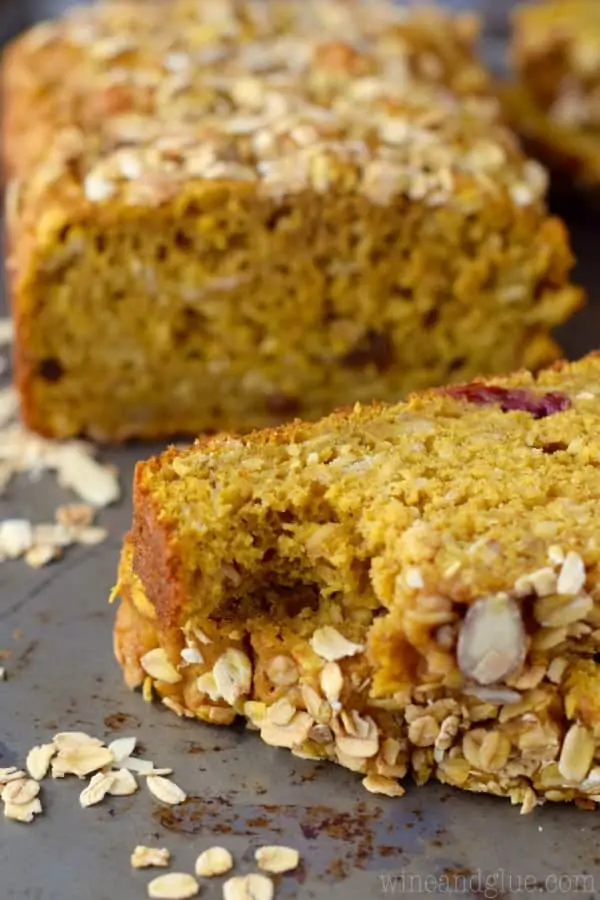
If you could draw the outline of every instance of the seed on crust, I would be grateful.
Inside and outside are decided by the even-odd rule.
[[[266,709],[265,715],[268,721],[273,724],[283,726],[288,725],[293,718],[297,711],[296,707],[292,705],[286,697],[282,697],[277,701]]]
[[[482,685],[488,685],[502,680],[521,666],[526,656],[526,635],[519,608],[516,602],[503,593],[478,599],[469,609],[460,628],[457,650],[458,663],[462,673]]]
[[[310,640],[310,646],[317,655],[330,662],[353,656],[364,650],[364,645],[358,644],[351,641],[346,638],[336,629],[331,626],[324,626],[315,630]]]
[[[268,721],[266,718],[260,722],[260,732],[262,740],[270,746],[283,747],[290,749],[301,745],[307,738],[314,721],[308,713],[300,711],[296,713],[292,720],[287,725],[277,725]]]
[[[154,848],[143,845],[137,845],[131,855],[131,866],[135,869],[153,867],[165,867],[169,865],[170,857],[170,851],[166,848]]]
[[[168,659],[166,652],[163,648],[156,648],[143,655],[140,659],[140,665],[145,672],[154,679],[170,684],[175,684],[182,680],[182,677]]]
[[[201,877],[212,877],[221,875],[231,870],[234,864],[232,854],[225,848],[219,846],[215,846],[205,850],[197,857],[195,865],[195,874]]]
[[[235,876],[227,880],[223,885],[223,896],[224,900],[272,900],[274,893],[274,889],[272,881],[264,875],[252,873],[244,876]]]
[[[584,563],[581,557],[573,551],[569,551],[566,556],[563,563],[558,577],[557,590],[558,594],[577,594],[583,589],[586,576]]]
[[[366,776],[362,780],[362,784],[368,791],[372,793],[385,795],[391,797],[401,797],[407,792],[395,779],[383,776],[370,774]]]
[[[264,871],[274,874],[281,874],[296,869],[300,860],[299,852],[295,848],[279,845],[266,845],[258,848],[255,852],[255,859],[259,868]]]
[[[26,759],[26,767],[31,777],[38,781],[42,780],[47,775],[51,760],[57,751],[54,744],[46,744],[44,745],[34,746],[29,752]]]
[[[578,724],[572,724],[564,738],[558,763],[559,772],[569,782],[579,783],[584,780],[591,767],[594,756],[595,744],[593,734],[585,726]]]
[[[176,805],[184,802],[187,798],[186,793],[174,782],[169,779],[159,775],[149,775],[146,780],[148,788],[155,797],[164,803],[170,805]]]
[[[79,801],[81,806],[85,808],[100,803],[110,791],[114,782],[114,775],[111,771],[107,773],[98,773],[93,776],[85,789],[80,794]]]
[[[148,884],[148,896],[154,900],[187,900],[194,897],[199,893],[200,887],[195,877],[186,873],[172,872],[157,877]]]
[[[330,703],[338,703],[344,682],[341,667],[335,662],[327,662],[320,674],[320,686],[325,696]]]
[[[241,698],[249,693],[252,685],[252,665],[248,656],[241,650],[234,648],[228,648],[217,660],[212,671],[216,687],[220,695],[231,707]]]
[[[293,659],[284,655],[278,655],[270,660],[266,666],[266,673],[271,683],[277,686],[290,686],[297,683],[299,675],[298,668]]]

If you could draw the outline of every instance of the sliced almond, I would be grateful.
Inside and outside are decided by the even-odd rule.
[[[457,647],[458,663],[462,672],[482,685],[488,685],[502,680],[522,665],[526,654],[526,636],[519,607],[516,602],[503,593],[478,599],[469,609],[461,626]]]
[[[232,869],[233,865],[233,857],[228,849],[218,846],[214,846],[203,851],[197,858],[195,865],[195,874],[201,877],[212,877],[224,874]]]
[[[137,845],[131,855],[131,866],[135,869],[153,867],[168,867],[170,859],[170,851],[166,848],[154,848],[141,845]]]
[[[218,658],[214,666],[212,672],[218,692],[227,703],[232,706],[241,698],[245,696],[250,692],[252,681],[252,665],[248,656],[241,650],[234,648],[230,648]]]
[[[154,900],[187,900],[196,896],[199,892],[200,888],[196,879],[191,875],[184,873],[174,872],[159,876],[151,881],[148,885],[148,896]]]
[[[159,775],[149,775],[146,780],[148,788],[153,795],[162,802],[169,805],[176,805],[182,803],[187,799],[187,795],[177,784],[169,779]]]
[[[310,640],[310,646],[317,655],[326,660],[332,662],[347,657],[351,657],[364,650],[364,645],[357,644],[347,639],[336,629],[331,626],[324,626],[315,630]]]
[[[166,652],[163,648],[156,648],[143,655],[140,659],[140,664],[144,671],[154,679],[169,684],[174,684],[180,682],[182,677],[168,659]]]
[[[126,769],[122,768],[111,773],[113,776],[113,781],[108,793],[113,796],[127,796],[136,792],[138,788],[138,784],[132,772]]]
[[[51,760],[57,751],[54,744],[43,744],[45,745],[34,746],[29,752],[26,759],[26,767],[31,777],[38,781],[42,780],[47,774]]]
[[[279,874],[294,870],[299,865],[300,857],[298,850],[290,847],[279,845],[266,845],[258,848],[255,852],[255,859],[259,868],[264,871],[274,874]]]
[[[35,798],[40,793],[40,784],[35,780],[26,778],[26,779],[11,781],[2,788],[2,798],[3,802],[9,804],[22,805],[27,804]]]
[[[111,772],[107,773],[98,773],[93,776],[84,790],[80,793],[79,802],[82,807],[87,807],[100,803],[110,791],[114,783],[114,774]]]
[[[273,883],[270,879],[263,875],[252,873],[244,876],[235,876],[227,880],[223,885],[223,896],[224,900],[272,900],[274,893]]]

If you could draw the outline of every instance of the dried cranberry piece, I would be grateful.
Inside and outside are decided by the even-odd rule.
[[[529,412],[534,418],[539,419],[568,409],[571,405],[570,397],[560,392],[549,392],[542,394],[538,394],[525,389],[513,389],[487,385],[475,382],[471,384],[448,388],[447,392],[452,396],[477,405],[498,405],[504,413],[513,410]]]

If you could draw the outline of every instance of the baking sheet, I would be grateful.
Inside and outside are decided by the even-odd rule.
[[[120,540],[130,521],[130,481],[135,460],[161,448],[155,444],[102,453],[119,467],[124,493],[119,505],[102,513],[98,520],[109,528],[110,539],[95,548],[70,548],[60,562],[35,572],[19,562],[0,565],[0,649],[9,651],[6,682],[0,682],[0,766],[22,764],[29,747],[49,740],[55,731],[77,729],[107,739],[134,734],[155,764],[174,767],[176,780],[191,796],[183,807],[163,808],[145,790],[83,810],[77,803],[82,784],[74,779],[43,782],[44,814],[28,826],[0,819],[0,900],[132,900],[146,896],[146,883],[161,870],[132,872],[128,858],[137,842],[170,848],[175,870],[192,871],[196,855],[206,847],[219,843],[231,849],[237,859],[236,874],[253,870],[253,849],[263,843],[282,842],[301,850],[302,867],[279,880],[276,897],[352,900],[393,896],[404,898],[440,897],[503,900],[532,896],[600,897],[600,821],[595,814],[552,804],[523,817],[506,801],[464,794],[435,785],[413,788],[400,800],[370,795],[361,788],[359,776],[333,766],[294,759],[287,751],[266,747],[253,735],[236,728],[219,729],[180,719],[125,689],[112,655],[111,633],[114,611],[105,600],[114,580]],[[597,237],[600,223],[584,218],[576,204],[566,211],[579,261],[577,276],[590,291],[590,303],[559,333],[568,356],[574,358],[600,345]],[[49,476],[37,481],[19,479],[0,501],[0,519],[17,515],[48,522],[57,506],[70,498]],[[203,882],[201,896],[209,900],[220,898],[223,878]]]

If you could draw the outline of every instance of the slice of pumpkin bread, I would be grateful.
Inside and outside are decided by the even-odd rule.
[[[168,3],[101,3],[69,11],[58,21],[37,26],[6,49],[3,71],[3,150],[9,183],[7,214],[12,309],[16,320],[15,369],[27,426],[57,438],[86,432],[101,440],[271,426],[296,415],[315,420],[345,402],[398,399],[413,389],[551,362],[560,352],[551,334],[582,302],[569,280],[572,258],[563,224],[547,214],[545,170],[523,154],[515,137],[505,125],[487,74],[476,57],[474,17],[368,0],[172,0]]]
[[[600,672],[594,656],[600,648],[600,606],[596,607],[600,538],[600,354],[573,364],[560,363],[536,377],[526,373],[418,394],[399,405],[377,405],[338,412],[315,424],[297,423],[243,437],[217,436],[137,465],[133,524],[124,546],[116,592],[122,597],[115,629],[116,653],[128,684],[156,696],[178,714],[224,725],[243,715],[269,745],[288,747],[297,755],[330,759],[363,774],[367,788],[392,794],[403,793],[398,781],[411,769],[420,783],[432,777],[463,788],[508,796],[528,809],[545,800],[600,801]]]

